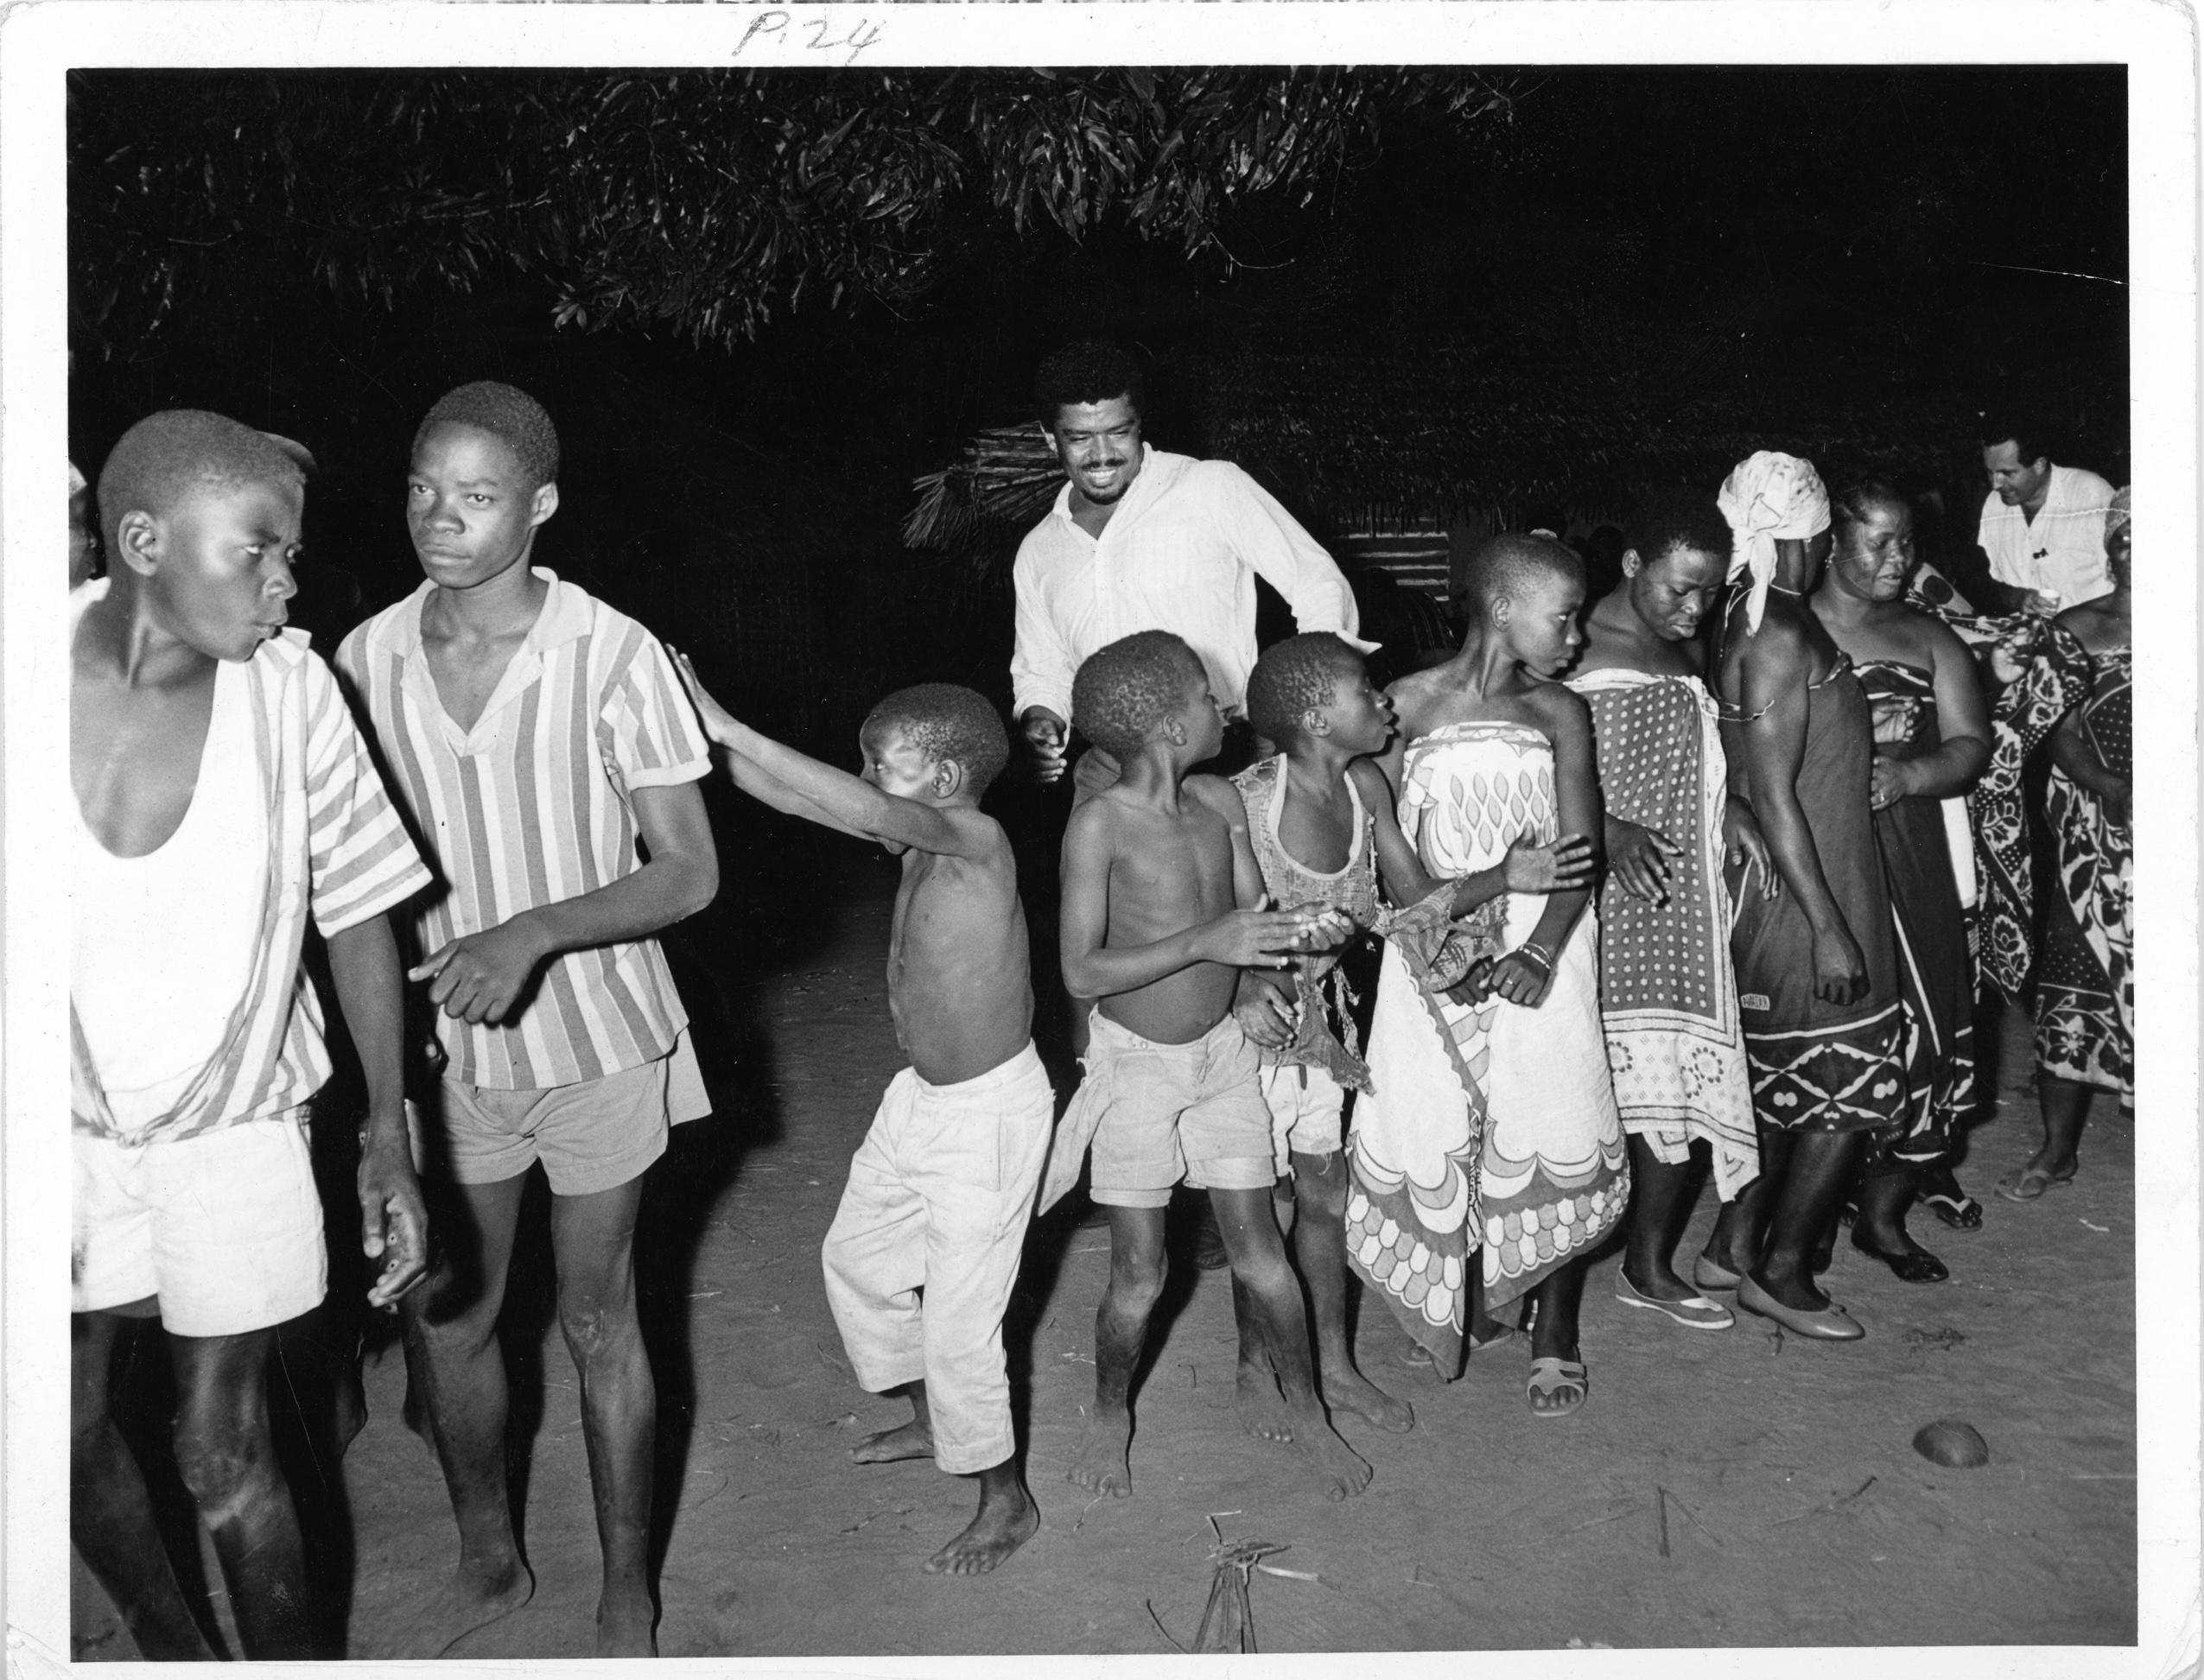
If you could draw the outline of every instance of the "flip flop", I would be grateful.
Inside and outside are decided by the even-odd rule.
[[[2015,1179],[2001,1182],[1997,1192],[2000,1198],[2017,1202],[2026,1202],[2039,1199],[2049,1190],[2065,1187],[2072,1182],[2078,1170],[2078,1164],[2062,1175],[2055,1175],[2042,1168],[2028,1168]]]
[[[1983,1226],[1985,1208],[1979,1201],[1963,1192],[1955,1196],[1942,1192],[1922,1195],[1920,1201],[1948,1227],[1956,1230],[1969,1231],[1979,1229]]]
[[[1616,1299],[1623,1305],[1650,1309],[1666,1315],[1686,1328],[1712,1331],[1726,1329],[1735,1322],[1734,1315],[1728,1308],[1702,1295],[1694,1295],[1678,1301],[1667,1301],[1644,1295],[1626,1275],[1618,1271]]]
[[[1532,1360],[1527,1385],[1527,1400],[1574,1392],[1575,1399],[1559,1405],[1543,1408],[1533,1404],[1531,1409],[1534,1416],[1545,1420],[1570,1416],[1581,1408],[1588,1397],[1588,1370],[1583,1362],[1548,1357]]]

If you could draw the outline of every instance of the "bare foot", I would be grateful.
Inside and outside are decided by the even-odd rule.
[[[1285,1405],[1271,1371],[1242,1361],[1236,1373],[1235,1406],[1244,1432],[1260,1438],[1286,1444],[1294,1440],[1294,1423]]]
[[[870,1436],[849,1450],[852,1461],[861,1464],[882,1463],[918,1458],[932,1458],[936,1448],[929,1427],[915,1420],[901,1426]]]
[[[927,1561],[924,1567],[926,1573],[971,1575],[991,1572],[1037,1531],[1040,1523],[1038,1508],[1021,1487],[1013,1499],[983,1499],[973,1521]]]
[[[1414,1415],[1408,1403],[1390,1397],[1344,1362],[1326,1373],[1320,1385],[1326,1407],[1335,1414],[1344,1411],[1390,1433],[1407,1433],[1414,1428]]]
[[[1303,1456],[1312,1478],[1328,1500],[1336,1502],[1362,1492],[1372,1480],[1372,1468],[1357,1455],[1321,1419],[1297,1419],[1298,1431],[1293,1446]]]
[[[654,1631],[655,1610],[646,1588],[638,1587],[617,1592],[608,1587],[600,1596],[595,1620],[595,1655],[613,1658],[654,1658],[657,1655]]]
[[[1110,1414],[1096,1413],[1090,1417],[1067,1480],[1094,1493],[1122,1499],[1131,1492],[1128,1455],[1130,1428],[1129,1412],[1121,1411]]]
[[[498,1569],[487,1570],[462,1562],[452,1576],[406,1613],[406,1628],[387,1655],[397,1660],[422,1660],[438,1658],[467,1634],[509,1615],[529,1601],[536,1582],[518,1556],[511,1556]]]

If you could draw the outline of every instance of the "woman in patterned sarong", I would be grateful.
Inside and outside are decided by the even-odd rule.
[[[1630,1158],[1633,1193],[1616,1298],[1625,1305],[1661,1313],[1687,1328],[1718,1331],[1734,1322],[1731,1310],[1676,1274],[1673,1253],[1695,1197],[1694,1148],[1709,1157],[1718,1197],[1726,1203],[1760,1173],[1760,1160],[1729,939],[1731,905],[1724,875],[1726,860],[1765,872],[1773,866],[1748,804],[1732,796],[1698,631],[1723,589],[1731,535],[1711,495],[1647,497],[1629,511],[1621,582],[1587,612],[1585,650],[1568,682],[1590,707],[1599,771],[1610,873],[1599,899],[1601,1005],[1610,1066]]]
[[[1890,486],[1872,481],[1850,488],[1834,504],[1835,553],[1812,602],[1816,617],[1855,664],[1871,708],[1876,747],[1870,793],[1875,833],[1891,905],[1903,1024],[1906,1116],[1900,1129],[1869,1133],[1864,1145],[1851,1243],[1909,1283],[1943,1282],[1949,1270],[1908,1234],[1903,1220],[1926,1172],[1948,1159],[1974,1098],[1972,963],[1943,802],[1966,791],[1990,758],[1990,730],[1973,657],[1957,634],[1904,600],[1914,556],[1912,510]]]
[[[2043,946],[2036,973],[2036,1056],[2045,1139],[2020,1175],[1999,1190],[2008,1200],[2031,1201],[2075,1176],[2077,1145],[2094,1089],[2113,1090],[2131,1106],[2133,1092],[2131,891],[2132,872],[2131,556],[2128,491],[2121,491],[2107,513],[2106,548],[2116,586],[2112,593],[2065,612],[2056,623],[2081,649],[2090,673],[2088,691],[2053,735],[2046,811],[2055,848],[2057,883],[2045,908]]]
[[[1629,1189],[1627,1161],[1605,1056],[1597,1000],[1597,921],[1586,891],[1507,895],[1503,956],[1483,964],[1451,993],[1424,991],[1396,946],[1385,950],[1368,1056],[1373,1089],[1360,1101],[1350,1155],[1357,1199],[1401,1208],[1386,1225],[1416,1225],[1419,1246],[1458,1245],[1468,1265],[1464,1289],[1425,1291],[1420,1341],[1450,1377],[1466,1332],[1476,1347],[1505,1334],[1491,1313],[1522,1296],[1534,1303],[1528,1403],[1539,1417],[1565,1416],[1584,1404],[1589,1385],[1577,1337],[1585,1258],[1622,1216]],[[1551,539],[1509,536],[1489,540],[1470,561],[1471,626],[1454,659],[1393,685],[1402,742],[1393,759],[1401,830],[1432,877],[1455,878],[1496,865],[1520,838],[1549,842],[1560,832],[1597,834],[1601,815],[1585,703],[1553,680],[1575,656],[1582,562]],[[1381,1288],[1369,1257],[1383,1261],[1383,1230],[1349,1237],[1350,1264]]]
[[[1724,1208],[1697,1277],[1703,1288],[1733,1281],[1739,1305],[1807,1337],[1857,1341],[1865,1330],[1815,1286],[1808,1257],[1835,1213],[1856,1158],[1858,1134],[1895,1125],[1903,1113],[1904,1077],[1897,1062],[1902,1025],[1890,912],[1869,814],[1872,723],[1857,675],[1803,599],[1828,555],[1828,501],[1809,462],[1763,451],[1732,472],[1718,498],[1737,536],[1731,580],[1750,580],[1727,607],[1720,671],[1725,748],[1777,865],[1775,880],[1740,883],[1732,945],[1763,1154],[1763,1176]]]

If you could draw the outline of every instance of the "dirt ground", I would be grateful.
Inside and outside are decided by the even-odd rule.
[[[943,1581],[918,1565],[970,1515],[972,1488],[919,1462],[860,1469],[846,1458],[853,1441],[907,1414],[852,1381],[823,1296],[816,1256],[851,1154],[897,1060],[880,977],[894,865],[836,846],[726,888],[711,926],[676,941],[677,965],[721,1105],[654,1170],[640,1264],[661,1401],[662,1653],[668,1657],[994,1653],[1166,1653],[1192,1642],[1210,1582],[1211,1526],[1290,1547],[1271,1562],[1315,1578],[1255,1577],[1252,1618],[1263,1651],[1865,1645],[2127,1644],[2137,1636],[2133,1130],[2100,1100],[2074,1186],[2020,1208],[1991,1195],[2036,1135],[2024,1022],[1996,1033],[1996,1111],[1975,1132],[1961,1178],[1989,1207],[1980,1232],[1958,1235],[1917,1210],[1914,1228],[1953,1269],[1949,1284],[1909,1287],[1841,1243],[1827,1284],[1869,1328],[1852,1347],[1807,1344],[1749,1317],[1723,1334],[1693,1333],[1614,1302],[1615,1251],[1595,1259],[1582,1319],[1591,1398],[1572,1419],[1536,1420],[1523,1399],[1524,1352],[1483,1354],[1450,1386],[1396,1364],[1400,1337],[1376,1309],[1360,1326],[1363,1368],[1415,1405],[1413,1434],[1343,1428],[1376,1472],[1365,1495],[1335,1506],[1299,1490],[1282,1451],[1242,1436],[1230,1411],[1233,1327],[1225,1276],[1178,1265],[1137,1410],[1131,1498],[1093,1503],[1064,1480],[1091,1392],[1091,1318],[1107,1271],[1106,1233],[1052,1220],[1035,1227],[1011,1325],[1013,1381],[1043,1530],[994,1575]],[[507,1326],[534,1601],[452,1653],[499,1660],[588,1653],[598,1567],[575,1386],[544,1289],[517,1284]],[[434,1460],[399,1421],[403,1364],[392,1347],[368,1355],[369,1424],[344,1458],[334,1502],[309,1488],[349,1652],[375,1657],[456,1549]],[[135,1656],[107,1599],[75,1565],[72,1648],[79,1659]],[[1990,1443],[1985,1468],[1943,1470],[1912,1450],[1914,1431],[1942,1417],[1971,1422]],[[1714,1214],[1707,1189],[1683,1248],[1693,1252]]]

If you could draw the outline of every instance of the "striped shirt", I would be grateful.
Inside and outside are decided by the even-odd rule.
[[[461,732],[445,710],[421,639],[421,615],[431,583],[352,631],[338,651],[337,664],[379,747],[392,786],[438,876],[438,887],[415,908],[422,955],[537,907],[585,895],[641,868],[631,790],[698,781],[710,770],[709,747],[664,646],[640,624],[539,567],[549,591],[537,620],[471,729]],[[688,1020],[660,946],[649,937],[562,954],[549,961],[517,1011],[495,1026],[436,1017],[448,1077],[484,1088],[534,1090],[600,1078],[667,1056]]]
[[[1138,631],[1159,628],[1179,635],[1202,659],[1215,697],[1229,714],[1242,710],[1247,680],[1257,656],[1255,577],[1265,579],[1286,599],[1299,631],[1333,631],[1366,653],[1378,644],[1357,639],[1357,608],[1348,582],[1325,550],[1254,479],[1230,461],[1195,460],[1143,445],[1142,465],[1097,539],[1081,528],[1071,515],[1068,481],[1050,511],[1024,538],[1014,561],[1013,712],[1042,707],[1070,722],[1073,681],[1078,666],[1100,648]]]
[[[288,629],[262,645],[246,664],[257,767],[268,800],[269,861],[251,967],[218,1051],[165,1113],[133,1129],[117,1122],[72,1005],[72,1119],[73,1131],[137,1146],[156,1140],[171,1141],[298,1110],[332,1073],[321,1005],[300,960],[308,913],[325,939],[390,910],[429,884],[429,878],[380,779],[327,665],[308,650],[306,633]],[[81,586],[73,603],[72,631],[82,609],[110,586],[104,578]]]

